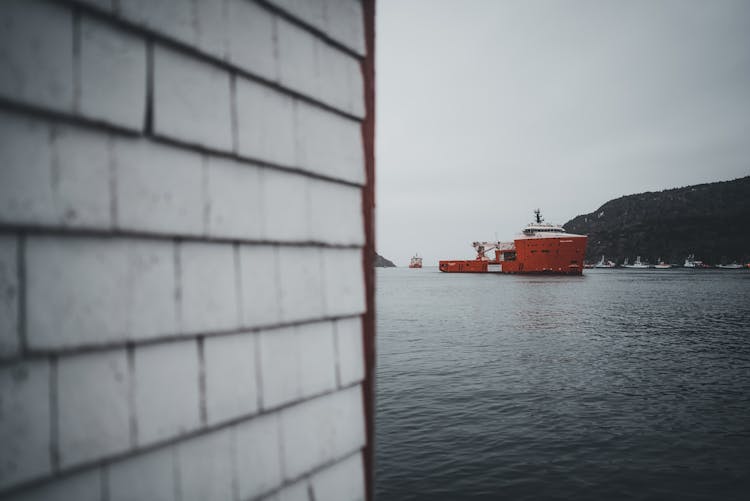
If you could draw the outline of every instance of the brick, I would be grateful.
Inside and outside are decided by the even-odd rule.
[[[90,470],[53,480],[40,486],[27,489],[3,498],[7,501],[60,501],[64,500],[87,501],[102,501],[102,473],[100,468],[95,468]]]
[[[196,40],[195,13],[192,1],[188,6],[186,0],[118,0],[119,15],[130,22],[174,40],[191,45]]]
[[[259,169],[255,166],[227,159],[215,157],[209,157],[207,167],[208,234],[212,236],[246,240],[260,239],[262,234],[262,203],[260,189],[260,176]]]
[[[322,101],[334,107],[350,114],[354,114],[360,117],[364,117],[364,105],[363,84],[360,61],[325,43],[319,40],[316,51],[319,69],[319,81],[317,97]],[[359,83],[359,88],[355,87]]]
[[[84,15],[80,22],[80,87],[79,112],[86,117],[137,131],[143,129],[146,106],[146,46],[144,40],[125,31],[117,29],[108,24]]]
[[[0,489],[28,480],[49,474],[51,470],[50,445],[50,368],[47,360],[0,367],[0,445]]]
[[[55,219],[60,226],[106,229],[110,228],[112,223],[111,215],[112,195],[110,187],[110,140],[107,134],[82,128],[58,125],[52,128],[52,152],[53,156],[51,186],[54,186],[53,193]]]
[[[333,39],[352,50],[358,54],[362,55],[366,54],[364,31],[364,15],[361,0],[323,0],[325,4],[326,14],[326,27],[324,31]]]
[[[296,350],[299,355],[297,368],[302,397],[307,397],[334,389],[336,385],[336,375],[335,371],[336,365],[333,326],[332,322],[321,322],[297,327],[297,335]]]
[[[284,488],[279,491],[276,496],[276,501],[308,501],[312,498],[309,497],[309,482],[305,479]],[[317,499],[324,499],[322,498],[314,498]]]
[[[18,224],[108,228],[111,222],[110,215],[109,165],[106,135],[81,128],[61,125],[49,126],[46,122],[20,114],[0,111],[0,178],[0,221]]]
[[[84,354],[59,358],[57,371],[58,399],[58,429],[61,467],[66,467],[84,462],[92,461],[128,450],[130,446],[130,410],[129,401],[130,381],[126,351],[120,350]]]
[[[325,31],[326,27],[326,21],[325,2],[322,0],[309,0],[305,1],[293,0],[268,0],[269,3],[286,12],[296,19],[321,31]]]
[[[167,447],[111,464],[108,468],[108,501],[141,501],[147,499],[151,501],[177,501],[176,470],[176,450],[172,447]]]
[[[267,326],[278,323],[280,319],[280,309],[278,275],[278,251],[277,247],[265,245],[240,245],[240,270],[242,297],[242,326],[247,327]]]
[[[191,57],[171,49],[157,45],[154,49],[154,134],[223,151],[232,151],[232,137],[230,107],[230,77],[228,72],[218,67]],[[148,12],[155,10],[149,7]]]
[[[256,335],[247,333],[207,338],[204,343],[204,366],[206,386],[206,404],[208,423],[212,425],[257,412],[258,408],[258,383],[256,375]]]
[[[363,184],[365,180],[364,173],[364,154],[360,124],[353,120],[340,116],[300,101],[296,107],[297,116],[298,154],[298,163],[306,170],[329,177],[358,184]]]
[[[135,397],[137,436],[139,446],[175,437],[196,429],[200,426],[198,359],[196,342],[187,341],[140,347],[135,348]]]
[[[338,320],[335,327],[338,352],[339,381],[341,385],[348,385],[353,383],[363,381],[365,372],[364,365],[364,359],[362,322],[360,317]]]
[[[329,321],[307,325],[267,331],[260,334],[261,365],[263,374],[261,379],[262,383],[263,404],[265,408],[271,408],[332,389],[336,386],[335,371],[335,355],[332,326]]]
[[[301,398],[301,391],[297,367],[299,354],[296,344],[298,337],[294,326],[266,332],[261,332],[259,345],[262,374],[261,380],[262,386],[261,391],[263,398],[263,406],[265,410]]]
[[[325,314],[325,295],[321,262],[321,249],[312,247],[281,246],[279,250],[279,271],[281,312],[283,321],[288,322],[322,318]]]
[[[232,438],[230,429],[223,429],[216,432],[189,440],[178,445],[178,461],[181,501],[229,500],[235,498],[232,487],[233,478],[232,457]]]
[[[276,24],[277,28],[277,40],[279,68],[279,80],[281,84],[291,89],[313,98],[318,97],[320,86],[320,78],[318,74],[317,54],[316,49],[321,45],[316,36],[306,30],[283,19],[278,19]]]
[[[273,414],[254,419],[237,425],[235,432],[236,475],[239,499],[251,499],[280,485],[282,480],[280,449],[280,423],[278,414]]]
[[[204,233],[203,158],[198,154],[146,140],[120,137],[115,141],[114,149],[116,176],[117,224],[119,228],[166,234],[200,235]]]
[[[277,61],[275,56],[274,37],[274,18],[270,13],[253,2],[241,0],[228,0],[229,22],[229,62],[245,71],[272,81],[277,80]]]
[[[363,313],[365,309],[365,293],[364,274],[362,266],[362,251],[358,249],[322,249],[322,258],[324,274],[326,312],[330,316],[346,315]]]
[[[263,169],[262,174],[263,222],[264,220],[263,234],[266,239],[284,242],[297,242],[310,240],[309,197],[309,178],[301,175],[270,169]]]
[[[295,135],[294,99],[271,88],[243,78],[237,78],[236,86],[238,139],[238,151],[241,156],[287,166],[294,166],[296,162]]]
[[[193,242],[185,242],[180,245],[180,258],[182,295],[181,293],[182,331],[193,333],[233,329],[239,326],[237,286],[234,252],[232,244]]]
[[[321,499],[345,501],[365,501],[364,467],[361,453],[352,456],[314,475],[310,480],[315,499]]]
[[[17,239],[14,235],[0,234],[0,359],[13,357],[18,353],[19,347],[19,295],[17,245]]]
[[[228,13],[230,0],[217,0],[213,1],[196,1],[193,6],[196,9],[197,47],[203,52],[222,60],[228,59],[229,53],[229,15]]]
[[[331,244],[350,245],[364,245],[362,193],[360,188],[315,179],[311,179],[309,183],[310,203],[310,215],[312,240]]]
[[[0,218],[3,222],[12,223],[56,222],[57,219],[53,202],[54,198],[51,181],[52,151],[50,145],[51,130],[48,125],[40,120],[30,119],[20,115],[0,110],[0,163],[3,167],[0,171]]]
[[[27,337],[30,348],[50,349],[135,340],[176,333],[175,318],[173,243],[169,242],[132,239],[84,237],[30,236],[26,244],[26,273]]]
[[[74,94],[73,17],[70,9],[60,5],[45,2],[24,0],[4,0],[0,12],[0,60],[4,69],[0,74],[0,96],[9,100],[61,112],[71,112],[73,108]]]
[[[344,456],[361,448],[365,444],[364,419],[361,388],[358,386],[314,399],[283,410],[281,414],[282,430],[282,450],[286,479],[293,479],[319,466]]]

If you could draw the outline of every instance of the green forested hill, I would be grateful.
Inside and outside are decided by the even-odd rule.
[[[626,196],[609,201],[592,213],[578,216],[564,225],[569,232],[589,235],[587,260],[596,261],[603,255],[618,263],[628,257],[631,261],[638,255],[653,263],[660,257],[666,262],[681,263],[688,254],[695,254],[697,259],[713,264],[737,261],[750,262],[750,176],[730,181],[711,183]]]

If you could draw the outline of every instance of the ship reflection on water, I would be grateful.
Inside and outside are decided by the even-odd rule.
[[[535,499],[743,499],[750,490],[750,345],[747,327],[750,317],[747,299],[750,272],[672,270],[667,274],[618,270],[587,270],[584,276],[555,276],[439,273],[436,268],[425,268],[417,275],[404,268],[378,270],[377,500]]]

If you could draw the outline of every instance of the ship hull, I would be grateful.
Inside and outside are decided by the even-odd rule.
[[[586,249],[587,237],[583,236],[573,236],[569,237],[537,238],[525,238],[515,240],[515,259],[505,260],[502,256],[498,256],[493,260],[440,260],[439,265],[440,272],[453,273],[485,273],[528,274],[550,274],[581,275],[583,271],[583,261]]]

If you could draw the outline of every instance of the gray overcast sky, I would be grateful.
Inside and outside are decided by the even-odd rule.
[[[377,4],[377,246],[380,253],[402,267],[415,251],[425,256],[425,265],[436,265],[439,259],[473,257],[473,240],[510,240],[532,217],[533,208],[539,207],[548,221],[562,224],[576,215],[591,212],[608,200],[624,195],[750,175],[750,1],[580,0],[379,0]]]

